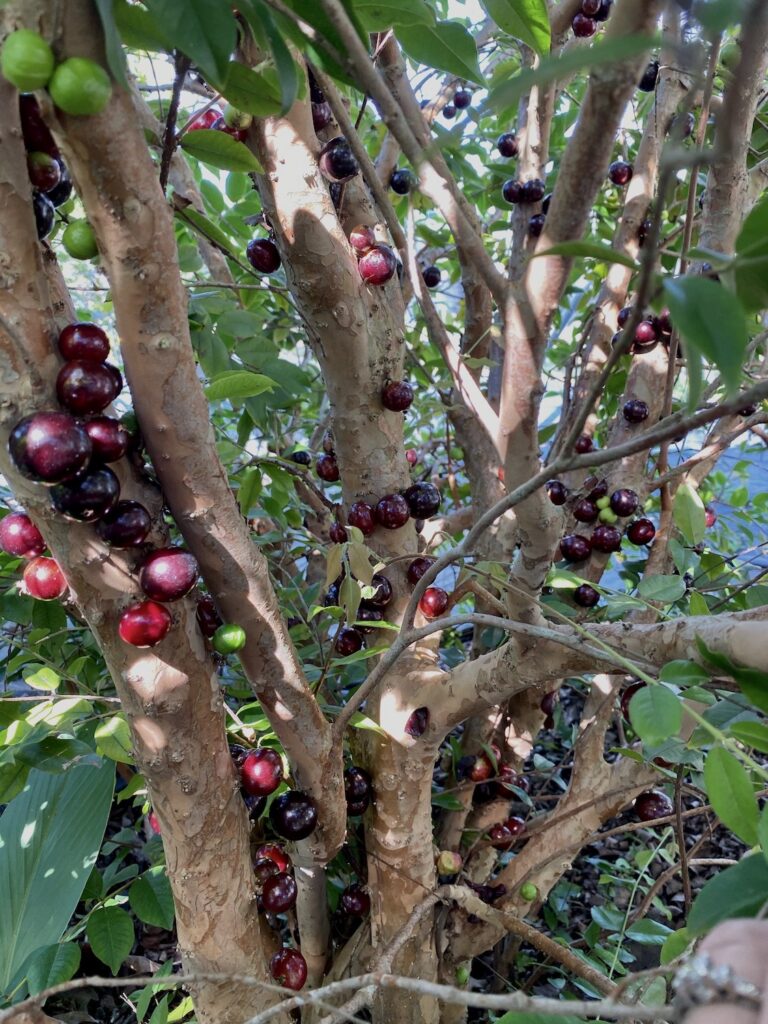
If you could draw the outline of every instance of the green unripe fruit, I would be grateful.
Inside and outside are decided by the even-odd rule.
[[[95,115],[104,110],[111,96],[112,86],[107,72],[98,64],[86,58],[73,57],[66,60],[57,67],[49,83],[48,90],[55,105],[67,114],[76,115]]]
[[[238,130],[245,130],[249,128],[253,121],[253,115],[249,113],[242,111],[230,105],[225,108],[223,115],[226,125],[231,128]]]
[[[89,260],[98,255],[98,249],[95,234],[90,224],[84,220],[71,221],[62,234],[62,243],[67,253],[74,258],[80,260]]]
[[[0,52],[0,68],[4,77],[21,92],[31,92],[45,87],[53,75],[55,66],[55,58],[49,45],[39,34],[27,29],[20,29],[11,33],[6,39]]]
[[[595,503],[598,509],[603,510],[610,506],[610,497],[606,495],[606,496],[598,499]]]
[[[230,623],[221,625],[216,631],[212,638],[212,646],[217,653],[224,655],[234,653],[240,650],[245,646],[246,640],[246,635],[244,630],[240,625]]]
[[[456,968],[455,977],[455,981],[458,986],[464,986],[469,982],[470,976],[470,967],[466,965],[462,965]]]
[[[536,885],[530,882],[527,882],[522,885],[520,889],[520,897],[527,902],[531,902],[537,898],[539,894],[539,891]]]
[[[618,517],[609,506],[600,510],[599,517],[600,522],[612,525],[618,521]]]

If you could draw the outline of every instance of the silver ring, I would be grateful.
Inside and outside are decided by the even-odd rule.
[[[673,980],[674,999],[672,1004],[680,1017],[694,1008],[717,1003],[736,1004],[758,1011],[761,1006],[763,993],[758,986],[738,976],[730,965],[716,964],[707,954],[698,954],[683,964]]]

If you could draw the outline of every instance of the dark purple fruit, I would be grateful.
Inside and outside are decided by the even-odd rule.
[[[65,360],[77,360],[91,362],[102,363],[108,358],[110,349],[109,341],[105,332],[94,323],[86,322],[78,322],[65,326],[60,333],[58,341],[58,349]]]
[[[366,634],[370,633],[374,630],[375,626],[364,626],[360,623],[375,623],[382,622],[384,618],[383,612],[379,609],[372,607],[366,602],[362,602],[358,611],[357,618],[357,627],[362,633]]]
[[[594,448],[594,443],[592,437],[586,434],[582,434],[576,441],[574,445],[574,450],[579,454],[585,454],[591,452]]]
[[[621,309],[617,315],[617,323],[619,328],[623,328],[629,320],[633,310],[633,306],[628,306]]]
[[[317,810],[314,800],[307,794],[300,791],[291,790],[277,797],[273,802],[270,808],[270,820],[272,827],[277,834],[288,840],[296,841],[306,838],[314,831],[317,821]]]
[[[540,213],[532,216],[529,221],[528,226],[528,234],[532,237],[540,237],[544,229],[546,218],[545,214]]]
[[[400,195],[407,195],[413,186],[414,182],[413,176],[410,170],[406,168],[397,169],[392,173],[389,184],[390,188],[396,193]]]
[[[338,464],[334,455],[323,454],[318,457],[316,464],[316,470],[319,477],[326,482],[334,482],[339,480],[340,476]]]
[[[382,526],[388,529],[396,529],[402,527],[410,517],[409,505],[405,497],[400,494],[390,494],[381,498],[377,504],[374,511],[376,521]]]
[[[347,887],[342,893],[340,899],[340,907],[343,912],[352,917],[364,917],[370,912],[371,904],[370,896],[365,888],[357,882]]]
[[[592,546],[589,539],[581,535],[573,534],[562,538],[560,544],[560,549],[562,556],[566,561],[574,563],[586,560],[590,555]]]
[[[624,488],[614,491],[610,498],[610,509],[617,515],[621,517],[628,517],[634,514],[638,507],[639,503],[639,497],[632,489]]]
[[[148,555],[141,568],[139,576],[139,583],[145,595],[153,600],[164,603],[179,600],[187,594],[195,585],[199,572],[197,561],[191,553],[179,547],[168,547],[155,550]]]
[[[519,203],[523,201],[523,183],[517,179],[509,179],[502,185],[502,194],[505,201],[511,204]]]
[[[517,156],[519,151],[519,145],[515,133],[511,132],[506,132],[499,137],[496,144],[499,152],[502,157],[509,158],[513,158]]]
[[[432,289],[436,288],[439,284],[442,276],[440,269],[436,266],[432,265],[427,267],[422,270],[422,278],[427,288]]]
[[[35,220],[37,236],[38,240],[44,240],[50,233],[53,228],[55,217],[55,208],[48,196],[38,191],[33,191],[33,209]]]
[[[347,517],[348,525],[358,528],[365,536],[369,536],[374,532],[376,525],[373,506],[363,501],[359,501],[353,503],[350,507]]]
[[[363,813],[370,803],[372,787],[371,777],[364,769],[353,765],[345,770],[344,777],[345,796],[348,806],[354,804],[358,814]],[[357,808],[362,804],[364,805],[361,810]]]
[[[441,497],[438,488],[433,484],[425,481],[414,484],[403,493],[411,515],[417,519],[427,519],[436,514],[440,507]]]
[[[347,141],[341,135],[332,139],[324,145],[319,158],[319,166],[322,173],[328,180],[339,183],[347,181],[359,173],[359,165]]]
[[[655,344],[658,339],[655,324],[649,320],[642,320],[635,329],[634,342],[635,346],[646,346]]]
[[[329,538],[332,543],[338,544],[346,542],[348,539],[348,533],[344,526],[337,520],[332,523],[332,524],[329,530]]]
[[[268,747],[261,747],[249,752],[244,759],[241,768],[241,787],[248,794],[252,796],[268,796],[276,790],[282,781],[284,772],[282,759],[277,751]]]
[[[267,800],[265,797],[254,797],[244,793],[243,800],[248,812],[249,819],[255,822],[260,818],[266,808]]]
[[[288,947],[284,947],[274,954],[270,960],[269,968],[272,978],[284,987],[293,991],[299,991],[304,985],[306,981],[308,970],[305,958],[299,951]]]
[[[311,457],[310,453],[304,450],[293,451],[289,456],[290,460],[299,465],[308,466],[311,464]]]
[[[109,463],[117,461],[125,455],[131,442],[131,436],[120,421],[111,417],[99,416],[85,422],[85,429],[92,443],[94,458],[102,462]]]
[[[405,727],[405,733],[412,738],[418,738],[423,735],[429,725],[430,718],[429,709],[426,707],[419,707],[412,712],[407,721]]]
[[[246,256],[252,267],[261,273],[271,274],[277,271],[281,265],[281,256],[274,242],[268,239],[255,239],[248,243],[246,250]]]
[[[73,360],[64,364],[59,371],[56,382],[57,397],[61,405],[76,415],[98,414],[118,396],[120,388],[112,370],[106,363],[97,363],[80,360]]]
[[[543,199],[546,191],[546,186],[544,181],[540,179],[530,179],[523,184],[522,189],[522,196],[520,201],[527,204],[531,204],[539,202]]]
[[[581,38],[587,38],[593,36],[597,30],[597,23],[595,19],[586,16],[579,11],[572,20],[572,28],[575,36]]]
[[[453,98],[453,102],[457,109],[465,109],[470,106],[472,99],[472,94],[469,90],[463,89],[457,89]]]
[[[362,649],[364,641],[363,633],[357,628],[344,626],[340,628],[336,634],[334,646],[336,651],[340,656],[345,657],[356,653]]]
[[[11,457],[18,471],[27,478],[48,485],[60,483],[74,477],[86,468],[92,453],[91,441],[82,424],[67,413],[56,411],[36,413],[21,420],[12,430],[8,444]]]
[[[582,0],[581,7],[581,13],[588,17],[594,17],[600,10],[602,0]]]
[[[595,16],[595,20],[599,22],[603,22],[607,20],[610,14],[614,0],[601,0],[601,4],[600,9]]]
[[[382,391],[381,399],[383,405],[387,410],[395,412],[402,412],[408,409],[412,403],[414,398],[414,394],[413,389],[407,381],[401,380],[399,381],[391,381],[386,384]]]
[[[631,523],[626,532],[628,538],[634,545],[646,545],[651,543],[655,536],[656,530],[652,521],[646,518],[642,518]]]
[[[587,523],[592,523],[598,518],[599,510],[594,502],[586,498],[578,501],[573,508],[573,514],[575,519],[580,522]]]
[[[429,558],[424,556],[420,556],[412,560],[409,564],[406,575],[408,582],[415,586],[421,578],[434,563],[434,559]]]
[[[647,684],[643,682],[635,682],[624,690],[620,698],[620,709],[625,719],[629,722],[630,718],[629,709],[631,701],[635,694],[645,687]]]
[[[61,179],[61,166],[56,158],[41,151],[27,152],[27,166],[29,178],[32,186],[42,192],[47,193],[58,185]]]
[[[376,244],[361,257],[358,263],[358,268],[363,281],[367,284],[373,286],[381,286],[387,283],[394,275],[397,269],[398,262],[395,253],[389,246],[382,244]]]
[[[442,113],[445,119],[451,120],[456,117],[457,110],[456,106],[452,102],[443,106]]]
[[[375,588],[375,592],[372,598],[369,598],[367,603],[379,608],[385,607],[391,602],[393,595],[393,590],[392,585],[389,579],[380,573],[375,573],[372,578],[371,586]]]
[[[292,864],[291,859],[282,847],[274,843],[266,843],[259,846],[254,854],[254,860],[266,859],[272,861],[279,872],[286,872],[290,871]]]
[[[656,86],[660,66],[658,60],[651,60],[646,67],[640,80],[637,86],[639,90],[650,93],[654,91]]]
[[[562,482],[555,480],[547,481],[546,487],[549,499],[555,506],[562,506],[566,501],[568,497],[568,490]]]
[[[311,109],[314,131],[319,132],[326,128],[333,118],[331,106],[326,102],[317,103],[313,102],[311,105]]]
[[[276,914],[285,912],[295,906],[297,897],[298,889],[295,879],[289,874],[285,872],[279,872],[270,876],[264,881],[261,894],[262,905],[267,912]]]
[[[594,529],[591,539],[592,549],[604,553],[612,553],[618,551],[621,546],[622,535],[620,530],[613,526],[602,524]]]
[[[608,173],[609,178],[613,184],[622,187],[628,185],[632,178],[633,174],[633,168],[631,164],[622,160],[617,160],[610,165]]]
[[[82,522],[92,522],[108,514],[117,503],[120,492],[119,480],[107,466],[91,470],[86,474],[72,481],[60,483],[51,489],[51,498],[54,508],[67,519]]]
[[[674,811],[673,803],[665,794],[657,791],[646,791],[637,797],[634,804],[635,815],[641,821],[648,822],[657,819],[671,816]]]
[[[59,159],[60,175],[60,179],[57,185],[46,192],[46,196],[55,208],[62,206],[70,197],[73,191],[73,184],[68,171],[64,164]]]
[[[641,400],[634,399],[626,402],[623,407],[622,411],[624,419],[630,423],[638,423],[642,422],[648,418],[649,410],[647,403]]]
[[[118,501],[118,502],[96,525],[97,532],[104,542],[116,548],[129,548],[138,546],[144,543],[151,529],[151,517],[146,508],[138,502],[129,500]]]
[[[508,851],[512,846],[514,842],[514,835],[505,822],[500,822],[491,826],[488,831],[488,839],[491,846],[502,851]]]
[[[59,152],[52,135],[43,118],[36,96],[32,93],[22,93],[19,97],[19,107],[23,140],[27,151],[42,151],[58,157]]]
[[[201,595],[198,599],[196,609],[196,619],[201,632],[208,639],[212,638],[218,629],[222,624],[222,620],[216,608],[213,598],[209,595]]]
[[[587,584],[582,584],[573,591],[573,600],[578,606],[586,608],[593,608],[599,603],[600,595],[596,589]]]

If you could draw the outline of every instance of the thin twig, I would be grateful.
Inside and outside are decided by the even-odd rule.
[[[165,124],[159,179],[161,188],[164,193],[167,183],[171,162],[176,145],[176,122],[182,89],[189,69],[191,65],[191,59],[178,51],[175,58],[175,76],[172,94]]]

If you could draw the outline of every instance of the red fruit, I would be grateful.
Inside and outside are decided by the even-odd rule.
[[[490,845],[497,849],[506,851],[510,849],[514,842],[514,836],[512,832],[505,823],[501,822],[493,825],[488,831],[488,836]]]
[[[549,499],[555,506],[561,506],[566,502],[568,495],[568,490],[562,482],[555,480],[547,481],[546,487]]]
[[[436,514],[439,509],[441,501],[440,492],[434,484],[427,482],[419,482],[406,489],[403,495],[407,503],[411,515],[416,519],[426,519]]]
[[[362,649],[364,641],[364,637],[359,629],[345,626],[340,628],[336,634],[334,646],[336,651],[340,656],[345,657],[356,653]]]
[[[85,429],[91,441],[93,450],[93,456],[100,461],[107,463],[116,462],[126,454],[131,441],[131,436],[120,421],[111,417],[99,416],[85,422]]]
[[[590,555],[592,546],[590,540],[582,535],[575,534],[563,537],[560,543],[560,548],[562,556],[567,562],[578,562],[586,560]]]
[[[247,128],[238,128],[228,124],[223,116],[219,118],[210,126],[212,130],[221,131],[229,135],[240,142],[244,142],[248,134]]]
[[[108,338],[104,331],[94,323],[86,322],[77,322],[63,327],[58,340],[58,348],[65,360],[80,360],[100,363],[105,361],[109,355],[110,347]]]
[[[622,693],[620,700],[620,705],[621,711],[625,719],[629,722],[630,718],[629,709],[631,701],[634,695],[646,686],[647,684],[643,682],[636,682],[625,689]]]
[[[573,510],[574,518],[580,522],[591,523],[595,521],[599,514],[599,510],[594,502],[586,498],[580,500],[574,505]]]
[[[437,587],[428,587],[425,591],[420,600],[418,605],[419,609],[427,618],[432,619],[437,618],[445,612],[448,607],[449,601],[449,596],[444,589]]]
[[[662,336],[671,336],[673,330],[673,326],[671,320],[671,315],[669,309],[665,307],[656,319],[656,325]]]
[[[364,887],[357,882],[347,887],[342,893],[340,899],[340,907],[343,912],[352,917],[364,917],[370,912],[371,904],[370,896]]]
[[[52,485],[74,477],[86,468],[92,453],[91,442],[82,424],[67,413],[55,411],[37,413],[23,419],[13,428],[8,441],[10,454],[17,469],[25,477],[45,484]]]
[[[223,117],[221,111],[214,107],[212,107],[193,116],[189,121],[187,125],[187,131],[193,131],[203,129],[212,129],[218,119]]]
[[[407,721],[404,730],[406,734],[413,738],[420,738],[429,726],[430,717],[429,710],[427,707],[419,707],[412,712]]]
[[[337,521],[334,521],[329,530],[329,537],[332,543],[340,544],[346,542],[348,538],[348,534],[347,531],[343,525]]]
[[[627,185],[631,181],[633,174],[633,168],[631,164],[622,160],[617,160],[610,165],[608,175],[612,183],[622,187]]]
[[[621,531],[614,526],[606,525],[599,525],[593,532],[591,540],[593,550],[605,553],[611,553],[620,550],[622,537]]]
[[[51,500],[55,509],[67,519],[82,522],[90,522],[101,518],[111,511],[117,503],[121,491],[117,476],[107,467],[99,467],[74,480],[58,484],[51,489]]]
[[[617,516],[624,517],[628,517],[634,514],[639,505],[639,499],[637,494],[633,490],[626,488],[615,490],[610,498],[610,508]]]
[[[349,525],[358,528],[365,536],[369,536],[375,530],[376,524],[374,517],[374,508],[366,502],[360,501],[353,503],[350,507],[347,519]]]
[[[587,584],[582,584],[573,591],[573,601],[580,607],[589,608],[595,607],[599,602],[600,596],[599,592]]]
[[[326,143],[321,152],[319,159],[319,166],[322,173],[328,180],[339,183],[346,182],[359,173],[359,166],[348,142],[343,137],[338,136]]]
[[[383,406],[388,410],[396,412],[402,412],[408,409],[412,403],[414,398],[414,393],[410,384],[405,381],[391,381],[384,386],[381,397]]]
[[[165,607],[150,600],[135,604],[123,612],[120,618],[118,630],[120,638],[126,643],[139,648],[145,648],[152,647],[162,641],[169,631],[172,623],[172,617]]]
[[[42,554],[46,546],[45,542],[37,527],[25,513],[18,512],[9,514],[0,521],[0,548],[6,553],[17,557],[34,558]]]
[[[585,38],[593,36],[597,29],[597,23],[595,19],[586,16],[580,12],[574,16],[572,23],[572,28],[575,36],[581,38]]]
[[[482,752],[473,759],[469,768],[468,777],[472,782],[479,783],[484,782],[496,775],[495,767],[491,759],[487,753]]]
[[[421,578],[434,563],[434,559],[422,556],[412,559],[407,570],[407,578],[408,582],[415,586]]]
[[[631,423],[640,423],[647,419],[649,414],[649,408],[646,402],[639,400],[629,400],[624,405],[622,411],[625,420]]]
[[[285,872],[279,872],[266,879],[263,885],[261,897],[263,908],[270,913],[282,913],[295,906],[298,891],[296,882],[292,876]]]
[[[327,102],[315,103],[311,103],[311,110],[314,130],[318,132],[322,131],[331,121],[333,116],[331,107]]]
[[[410,517],[409,507],[405,497],[399,494],[389,494],[380,499],[375,508],[374,512],[376,520],[380,525],[388,529],[396,529],[402,527]]]
[[[41,151],[57,157],[59,152],[52,135],[44,121],[36,97],[31,93],[19,95],[19,105],[23,140],[27,151]]]
[[[93,414],[101,412],[116,398],[120,390],[112,369],[107,364],[90,362],[82,360],[73,360],[64,364],[59,371],[56,382],[57,397],[61,405],[76,415]]]
[[[365,225],[358,225],[351,230],[349,237],[349,241],[351,246],[358,255],[362,255],[369,251],[376,243],[376,238],[373,229]]]
[[[246,756],[241,767],[241,785],[243,790],[251,796],[268,796],[277,789],[283,778],[283,762],[278,752],[265,746],[249,752]]]
[[[425,267],[422,271],[422,278],[426,287],[429,289],[434,289],[439,285],[442,275],[440,269],[436,266],[433,265]]]
[[[409,465],[414,466],[418,461],[418,452],[414,449],[407,449],[405,453],[406,459]]]
[[[314,831],[317,821],[317,809],[314,801],[309,795],[299,791],[292,790],[282,794],[274,800],[270,808],[270,821],[275,832],[282,837],[289,840],[296,841],[306,838]]]
[[[284,987],[297,992],[304,986],[307,976],[307,964],[301,953],[295,949],[284,947],[272,956],[269,967],[272,978]]]
[[[334,482],[340,479],[338,464],[334,455],[324,454],[318,457],[316,464],[316,470],[319,477],[326,482]]]
[[[246,250],[247,259],[258,272],[266,274],[271,274],[277,271],[281,265],[281,259],[280,254],[275,243],[268,239],[255,239],[248,243]]]
[[[195,586],[199,572],[198,565],[193,555],[184,549],[176,547],[154,550],[143,563],[139,578],[140,585],[146,596],[155,601],[170,602],[181,599]]]
[[[366,284],[374,286],[382,286],[393,277],[397,269],[397,259],[393,250],[388,246],[381,244],[376,244],[360,258],[358,265],[361,277]]]
[[[707,529],[713,527],[717,520],[717,514],[714,509],[709,506],[705,506],[705,525]]]
[[[507,158],[513,158],[517,156],[519,151],[519,145],[516,136],[513,132],[508,132],[502,134],[497,141],[497,148],[501,156]]]
[[[262,858],[255,858],[253,868],[257,891],[260,893],[269,879],[277,875],[281,871],[272,859]]]
[[[594,444],[593,440],[589,435],[583,434],[576,441],[574,445],[575,451],[580,454],[585,454],[591,452],[594,448]]]
[[[633,522],[627,529],[627,537],[633,544],[640,545],[650,544],[654,538],[656,530],[652,521],[646,518],[642,518]]]
[[[653,321],[649,320],[642,320],[635,329],[634,344],[641,347],[655,344],[658,339],[657,334],[656,327]]]
[[[153,810],[148,813],[147,817],[147,821],[149,826],[151,830],[157,834],[161,834],[161,827],[158,819],[156,814]]]
[[[151,517],[145,507],[136,501],[124,500],[117,503],[96,525],[97,532],[103,541],[116,548],[128,548],[141,545],[146,539],[151,529]]]
[[[68,586],[65,578],[57,562],[52,558],[40,556],[34,558],[26,564],[22,577],[22,591],[35,599],[46,601],[58,599],[66,593]]]
[[[524,819],[515,816],[511,816],[504,823],[506,826],[515,837],[519,836],[526,831],[526,823]]]
[[[43,192],[47,192],[56,187],[61,179],[61,167],[58,161],[52,156],[42,151],[36,151],[27,153],[27,165],[29,178],[33,187]]]
[[[290,871],[292,864],[291,859],[282,847],[274,843],[265,843],[258,847],[254,855],[255,860],[265,859],[274,863],[280,872],[286,872]]]
[[[215,606],[213,598],[208,595],[203,595],[198,598],[196,610],[196,618],[201,632],[205,637],[210,639],[222,623],[221,618]]]
[[[602,0],[582,0],[581,7],[581,13],[588,17],[593,17],[600,12],[601,4]]]
[[[656,791],[646,791],[637,797],[634,804],[634,810],[637,818],[641,821],[650,821],[672,815],[675,811],[671,800],[663,793]]]

